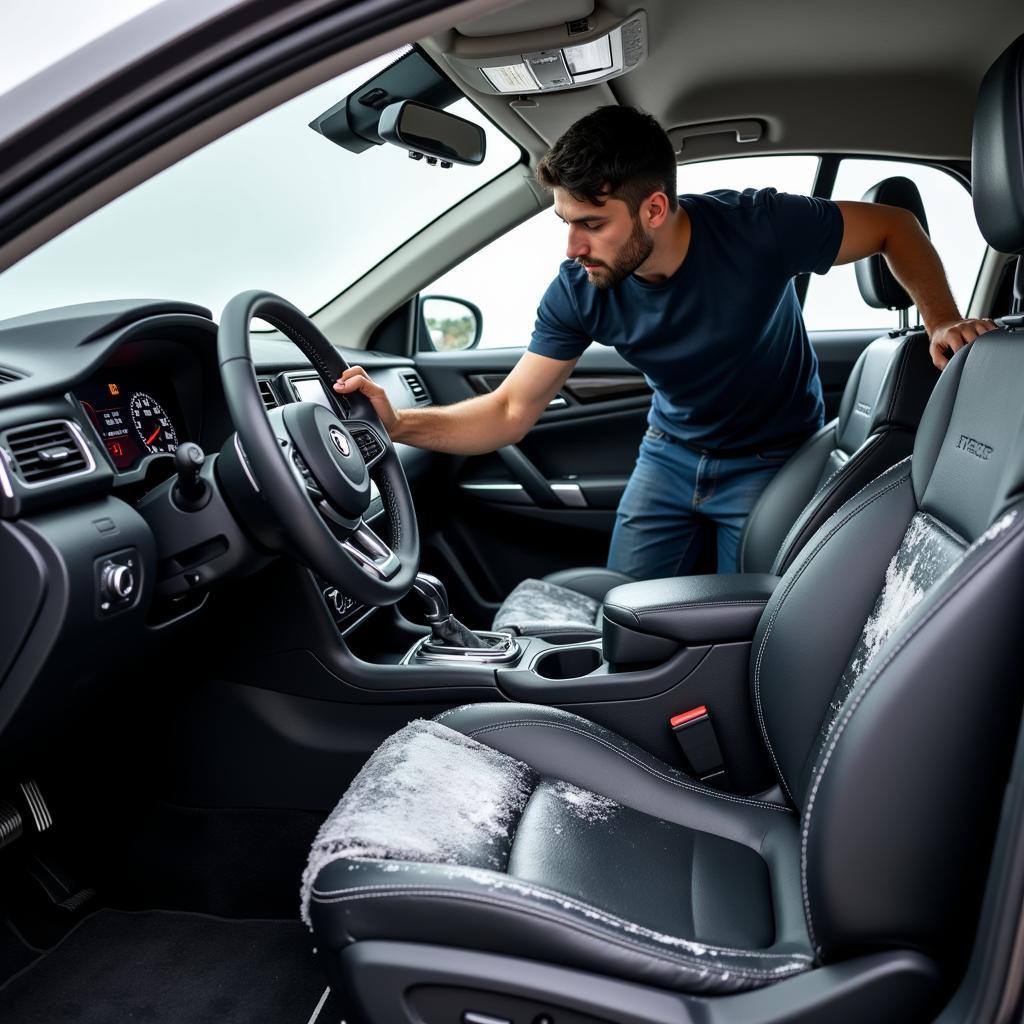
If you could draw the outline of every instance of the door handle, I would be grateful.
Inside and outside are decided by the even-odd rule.
[[[520,484],[536,505],[543,508],[554,508],[562,504],[558,499],[547,480],[521,450],[517,445],[508,445],[497,449],[496,453],[511,474],[514,480]]]

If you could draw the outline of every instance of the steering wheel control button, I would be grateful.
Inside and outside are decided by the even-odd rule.
[[[365,462],[370,465],[384,453],[383,443],[369,427],[351,427],[350,432],[353,439],[356,443]]]
[[[96,604],[97,612],[101,617],[113,614],[132,606],[136,602],[139,590],[138,556],[134,548],[104,556],[94,562],[94,575],[96,583]]]

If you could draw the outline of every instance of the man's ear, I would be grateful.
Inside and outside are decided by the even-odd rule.
[[[640,214],[641,224],[647,229],[657,229],[665,222],[670,212],[669,200],[666,193],[659,191],[651,194],[642,201],[640,208]]]

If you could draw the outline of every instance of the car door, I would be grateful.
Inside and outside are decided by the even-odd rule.
[[[476,623],[487,621],[498,603],[519,580],[569,567],[604,564],[616,508],[631,471],[645,426],[651,393],[643,376],[611,349],[594,343],[582,356],[565,386],[524,439],[489,455],[450,458],[443,484],[418,498],[426,529],[426,564],[449,581],[455,603]],[[416,372],[423,390],[419,401],[447,404],[493,390],[514,366],[529,339],[536,305],[564,255],[565,230],[550,209],[523,223],[422,290]],[[945,262],[958,302],[966,308],[984,247],[972,218],[970,197],[962,183],[945,169],[903,162],[804,155],[720,160],[680,167],[679,191],[775,186],[781,191],[813,193],[855,200],[880,179],[900,173],[912,178],[921,189],[935,242]],[[858,291],[852,265],[797,280],[811,341],[818,358],[828,420],[836,415],[845,383],[858,356],[873,339],[899,327],[898,313],[867,307]],[[468,301],[481,320],[474,338],[445,331],[430,315],[435,296]]]

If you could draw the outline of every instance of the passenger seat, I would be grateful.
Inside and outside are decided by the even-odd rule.
[[[939,372],[931,362],[926,333],[905,328],[874,340],[858,358],[845,388],[837,418],[813,435],[794,453],[768,485],[748,517],[738,550],[738,571],[782,574],[820,525],[860,488],[911,453],[917,427]],[[528,579],[518,584],[499,607],[492,628],[567,643],[600,636],[602,600],[611,587],[633,581],[631,577],[601,567],[562,570],[540,580]],[[857,282],[865,303],[874,308],[900,310],[906,325],[906,311],[914,304],[879,254],[856,263]],[[904,176],[885,179],[864,194],[863,200],[901,207],[914,213],[927,233],[927,221],[916,185]]]

